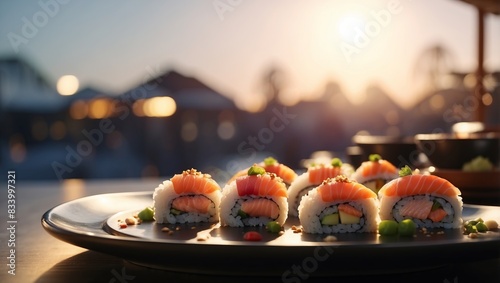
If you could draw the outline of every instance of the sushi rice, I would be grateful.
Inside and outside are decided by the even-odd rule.
[[[246,195],[248,196],[239,196],[235,181],[234,181],[228,184],[223,188],[219,215],[220,213],[220,221],[222,226],[240,227],[249,226],[263,226],[271,221],[275,221],[282,225],[284,225],[288,215],[288,205],[286,197],[266,196]],[[268,199],[275,203],[279,209],[279,214],[276,219],[272,219],[269,217],[251,217],[243,218],[238,213],[241,207],[244,202],[254,200],[259,198]]]
[[[302,199],[298,208],[299,214],[299,219],[304,231],[304,232],[318,234],[364,232],[376,232],[379,220],[378,211],[378,200],[374,198],[354,200],[341,200],[330,202],[324,202],[322,201],[317,189],[313,189],[306,195]],[[349,204],[363,213],[359,223],[353,224],[347,224],[325,225],[321,224],[321,219],[326,215],[338,212],[338,205],[344,203]]]
[[[298,216],[298,207],[303,196],[308,194],[308,192],[320,184],[322,180],[318,183],[314,183],[310,181],[309,169],[308,171],[301,174],[293,181],[291,185],[288,189],[288,197],[289,215],[294,216]],[[339,173],[348,177],[350,177],[354,171],[353,166],[347,163],[342,163]],[[333,175],[328,177],[334,177]]]
[[[219,221],[219,212],[218,208],[220,204],[221,194],[220,190],[215,191],[207,194],[195,194],[191,193],[183,194],[177,194],[174,190],[173,183],[169,180],[165,181],[156,188],[153,195],[154,217],[157,223],[172,223],[170,224],[180,223],[215,222]],[[203,196],[210,200],[212,204],[210,205],[207,213],[186,212],[176,215],[171,212],[172,204],[175,199],[181,197],[194,197],[197,196]]]
[[[423,219],[411,218],[418,227],[433,228],[444,228],[449,229],[462,227],[462,219],[461,214],[463,202],[461,197],[459,196],[453,198],[445,196],[428,194],[422,195],[414,195],[402,197],[396,196],[383,196],[380,203],[380,217],[384,220],[395,220],[398,222],[410,217],[401,216],[399,212],[407,203],[413,200],[419,200],[423,199],[431,201],[438,201],[447,214],[440,222],[434,222],[429,219]]]

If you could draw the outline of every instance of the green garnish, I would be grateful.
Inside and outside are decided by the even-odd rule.
[[[480,222],[475,225],[475,226],[478,232],[486,232],[488,231],[488,227],[482,222]]]
[[[465,234],[476,233],[481,232],[483,233],[488,231],[489,229],[487,225],[485,224],[483,219],[481,218],[477,218],[473,220],[469,220],[464,223],[464,230]]]
[[[268,157],[264,159],[264,164],[267,166],[271,166],[276,164],[277,162],[278,161],[274,158],[272,157]]]
[[[247,218],[249,215],[240,209],[237,214],[237,215],[241,217],[241,219]]]
[[[380,235],[385,236],[396,235],[398,232],[398,223],[394,220],[383,220],[379,223],[378,230]]]
[[[378,154],[370,154],[369,157],[369,161],[376,162],[377,162],[383,158]]]
[[[399,221],[398,230],[400,236],[412,236],[415,234],[416,230],[416,224],[410,219],[405,219],[400,222]]]
[[[435,211],[437,209],[442,207],[441,203],[435,200],[434,200],[433,204],[431,208],[431,211]]]
[[[154,219],[154,212],[152,208],[150,207],[146,207],[146,208],[139,212],[137,216],[138,216],[140,220],[145,221],[153,221]]]
[[[170,213],[177,216],[178,215],[182,214],[183,212],[179,210],[172,208],[170,209]]]
[[[406,165],[400,169],[399,174],[400,177],[404,177],[407,176],[412,175],[412,169],[407,165]]]
[[[340,167],[342,166],[342,162],[341,159],[337,158],[333,158],[331,162],[331,165],[334,167]]]
[[[265,169],[259,166],[255,165],[252,165],[248,170],[248,175],[262,175],[266,173]]]
[[[482,156],[479,156],[466,163],[462,165],[462,170],[468,172],[476,172],[489,171],[493,170],[494,166],[493,165],[489,159]]]
[[[275,221],[271,221],[266,224],[266,227],[269,232],[275,233],[279,233],[281,230],[281,225],[279,225],[279,223]]]
[[[467,234],[472,233],[476,233],[478,232],[477,227],[478,226],[470,224],[465,226],[464,225],[465,231]]]

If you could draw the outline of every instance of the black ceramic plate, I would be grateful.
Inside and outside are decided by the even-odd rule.
[[[315,275],[374,274],[414,271],[436,267],[452,263],[500,257],[500,232],[489,232],[474,240],[464,235],[459,228],[429,235],[418,232],[414,238],[382,237],[374,233],[358,234],[336,234],[337,242],[324,242],[325,235],[315,235],[293,232],[290,226],[299,224],[297,218],[288,218],[283,235],[270,233],[263,228],[232,228],[209,224],[197,225],[169,225],[152,222],[120,229],[118,222],[152,204],[152,194],[147,192],[94,195],[62,204],[46,212],[42,218],[42,226],[54,237],[74,245],[116,256],[141,265],[175,271],[209,274],[279,275],[284,279],[311,273]],[[500,221],[500,207],[472,205],[464,205],[463,218],[467,220],[478,217]],[[243,234],[251,229],[262,234],[262,241],[256,242],[244,241]],[[162,227],[168,227],[173,233],[162,232]],[[204,242],[197,239],[204,238]]]

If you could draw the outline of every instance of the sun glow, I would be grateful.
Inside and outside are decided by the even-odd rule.
[[[351,13],[341,17],[338,22],[337,26],[339,35],[344,41],[349,42],[353,42],[355,34],[357,30],[363,30],[366,24],[366,22],[362,14]]]

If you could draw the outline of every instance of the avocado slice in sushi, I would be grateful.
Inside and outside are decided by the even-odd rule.
[[[329,214],[324,216],[321,220],[321,224],[324,225],[335,225],[339,224],[339,214],[337,213],[332,213],[334,214]]]
[[[356,224],[360,223],[360,217],[354,216],[342,211],[339,211],[340,218],[340,222],[343,224]]]

